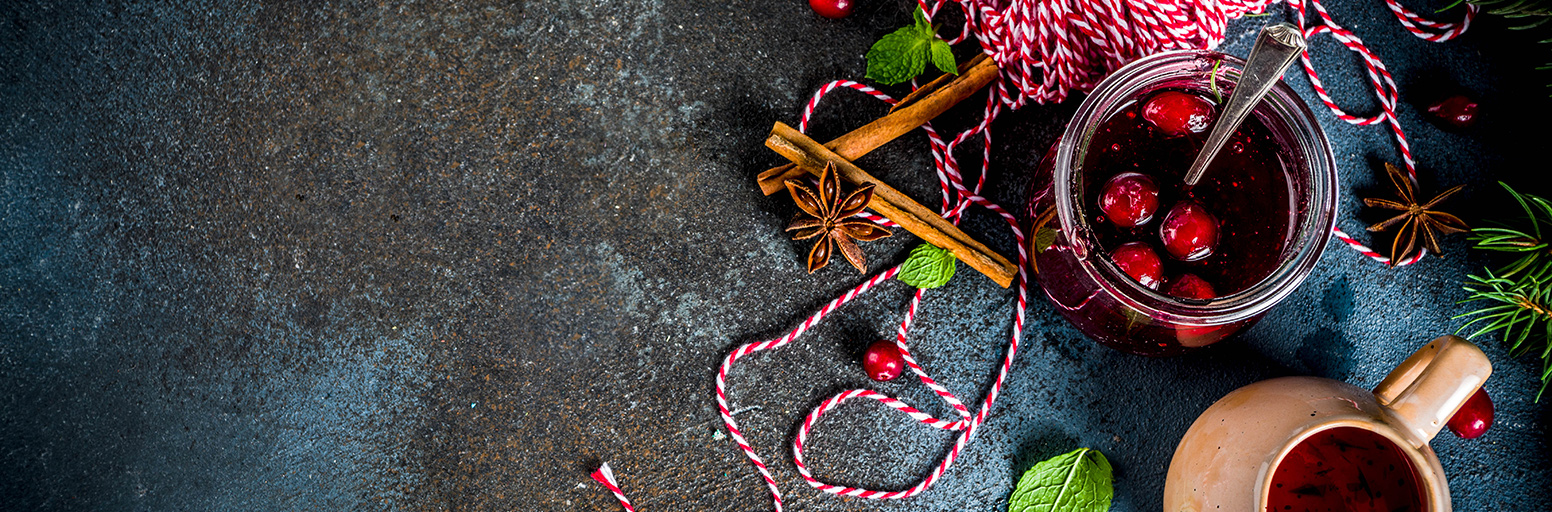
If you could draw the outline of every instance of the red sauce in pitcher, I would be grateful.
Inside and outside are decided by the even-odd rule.
[[[1307,438],[1289,452],[1278,465],[1273,475],[1266,512],[1422,512],[1427,510],[1423,489],[1410,462],[1391,440],[1373,432],[1355,427],[1339,427],[1317,433]]]

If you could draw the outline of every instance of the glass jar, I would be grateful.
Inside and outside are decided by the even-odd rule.
[[[1090,223],[1096,221],[1097,205],[1088,204],[1081,167],[1099,126],[1113,115],[1161,88],[1209,91],[1215,80],[1217,89],[1231,89],[1243,60],[1212,51],[1188,50],[1161,53],[1134,61],[1109,76],[1086,98],[1054,147],[1047,153],[1033,181],[1030,210],[1037,223],[1028,239],[1037,281],[1057,311],[1095,341],[1121,351],[1152,356],[1176,355],[1216,342],[1248,328],[1299,285],[1319,260],[1334,222],[1337,177],[1329,142],[1310,110],[1284,82],[1276,84],[1253,113],[1270,132],[1289,188],[1289,227],[1278,262],[1268,276],[1238,291],[1206,300],[1174,297],[1144,286],[1127,275],[1107,256]]]

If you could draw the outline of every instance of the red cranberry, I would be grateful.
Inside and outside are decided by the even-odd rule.
[[[876,381],[889,381],[901,375],[905,364],[901,353],[893,341],[881,340],[872,343],[867,349],[863,359],[863,367],[868,376]]]
[[[1212,299],[1217,297],[1216,293],[1207,281],[1193,274],[1183,274],[1172,280],[1168,289],[1168,293],[1173,296],[1191,299]]]
[[[1177,136],[1189,133],[1201,133],[1207,129],[1215,116],[1214,105],[1205,98],[1177,91],[1164,91],[1147,100],[1143,107],[1143,117],[1169,136]]]
[[[1153,179],[1139,173],[1127,172],[1115,176],[1104,185],[1099,200],[1101,209],[1112,223],[1123,228],[1134,227],[1149,223],[1158,209],[1158,200],[1159,188]]]
[[[1427,112],[1459,128],[1466,128],[1474,124],[1478,107],[1477,103],[1464,96],[1457,95],[1445,99],[1427,108]]]
[[[1117,247],[1112,253],[1112,259],[1125,273],[1145,286],[1155,290],[1159,288],[1163,277],[1161,260],[1150,246],[1142,242],[1130,242]]]
[[[852,12],[854,8],[854,4],[852,0],[809,0],[809,4],[814,11],[824,17],[835,19],[840,19],[849,16]]]
[[[1233,332],[1232,326],[1221,325],[1217,326],[1198,326],[1176,325],[1176,339],[1184,347],[1201,347],[1217,342]],[[1184,274],[1172,279],[1167,292],[1173,296],[1192,299],[1211,299],[1217,296],[1211,285],[1205,280],[1193,274]]]
[[[1166,216],[1160,228],[1160,234],[1167,252],[1176,258],[1185,261],[1193,261],[1205,258],[1212,254],[1218,242],[1218,220],[1201,206],[1193,202],[1183,201],[1174,206]]]
[[[1236,332],[1233,324],[1214,326],[1203,326],[1197,327],[1181,325],[1176,325],[1176,339],[1182,346],[1193,348],[1206,346],[1217,342]]]
[[[1484,434],[1492,424],[1494,415],[1494,406],[1484,388],[1479,388],[1448,421],[1447,425],[1454,434],[1464,439],[1474,439]]]

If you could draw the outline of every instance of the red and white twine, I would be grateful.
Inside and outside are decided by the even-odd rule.
[[[596,470],[591,475],[593,479],[611,491],[620,502],[626,512],[635,512],[634,507],[618,485],[617,481],[611,469],[607,463],[604,463]]]
[[[1111,72],[1136,58],[1171,49],[1214,48],[1224,40],[1228,20],[1266,9],[1271,0],[955,0],[967,19],[959,35],[949,41],[956,44],[972,36],[1003,71],[987,97],[981,122],[946,140],[929,124],[924,125],[942,191],[941,216],[955,222],[972,205],[988,209],[1006,220],[1019,250],[1018,298],[1005,357],[990,388],[974,412],[919,365],[905,343],[925,290],[915,291],[894,340],[912,373],[953,411],[957,419],[940,419],[880,392],[863,389],[846,390],[825,400],[805,417],[793,443],[793,460],[800,476],[813,488],[829,493],[873,499],[895,499],[914,496],[931,487],[950,468],[987,418],[1016,357],[1024,323],[1028,286],[1024,236],[1014,215],[979,194],[986,181],[991,145],[990,124],[1003,109],[1014,110],[1030,102],[1043,104],[1060,102],[1073,92],[1090,90]],[[829,484],[818,479],[804,462],[804,447],[824,415],[848,401],[859,398],[873,400],[930,427],[958,433],[952,446],[931,472],[906,490],[886,491]],[[1415,180],[1415,163],[1397,114],[1400,93],[1384,63],[1355,35],[1335,22],[1319,0],[1286,0],[1307,40],[1324,33],[1361,56],[1382,111],[1368,118],[1349,114],[1335,103],[1320,80],[1307,51],[1302,57],[1303,66],[1318,97],[1339,119],[1355,125],[1387,124],[1391,128],[1409,175]],[[834,299],[782,337],[740,346],[725,358],[716,375],[716,401],[727,432],[749,459],[770,490],[776,511],[784,510],[780,490],[768,466],[740,430],[729,403],[727,377],[736,363],[749,356],[789,345],[837,309],[898,274],[898,265],[875,275]],[[1429,41],[1447,41],[1464,33],[1479,10],[1469,5],[1461,23],[1440,23],[1425,19],[1392,0],[1384,1],[1407,31]],[[804,131],[821,98],[836,89],[851,89],[893,104],[895,99],[865,84],[841,79],[822,86],[806,104],[798,127]],[[967,184],[954,150],[980,136],[981,169],[973,184]],[[629,512],[634,511],[605,463],[592,477],[610,490]],[[1392,262],[1337,228],[1332,234],[1353,249],[1385,265]],[[931,18],[949,1],[918,0]],[[1320,25],[1307,25],[1307,5],[1320,17]],[[871,221],[893,226],[886,218],[864,213]],[[1394,264],[1415,264],[1422,254]]]

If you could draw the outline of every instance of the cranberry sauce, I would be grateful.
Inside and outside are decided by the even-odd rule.
[[[1331,511],[1372,512],[1421,512],[1427,510],[1425,498],[1414,469],[1403,453],[1387,438],[1367,430],[1351,427],[1339,427],[1314,434],[1293,448],[1275,468],[1267,501],[1266,512],[1316,512]]]
[[[1196,186],[1187,190],[1182,178],[1205,143],[1209,123],[1201,119],[1204,115],[1215,118],[1218,107],[1200,93],[1172,90],[1157,91],[1119,110],[1097,128],[1082,166],[1084,209],[1100,245],[1107,253],[1129,244],[1147,243],[1163,262],[1163,283],[1145,285],[1168,294],[1172,283],[1187,276],[1196,276],[1220,297],[1242,291],[1267,278],[1279,265],[1291,235],[1290,226],[1296,213],[1290,199],[1290,178],[1279,156],[1279,146],[1272,133],[1255,115],[1246,120],[1227,142]],[[1124,267],[1128,262],[1112,259]]]

